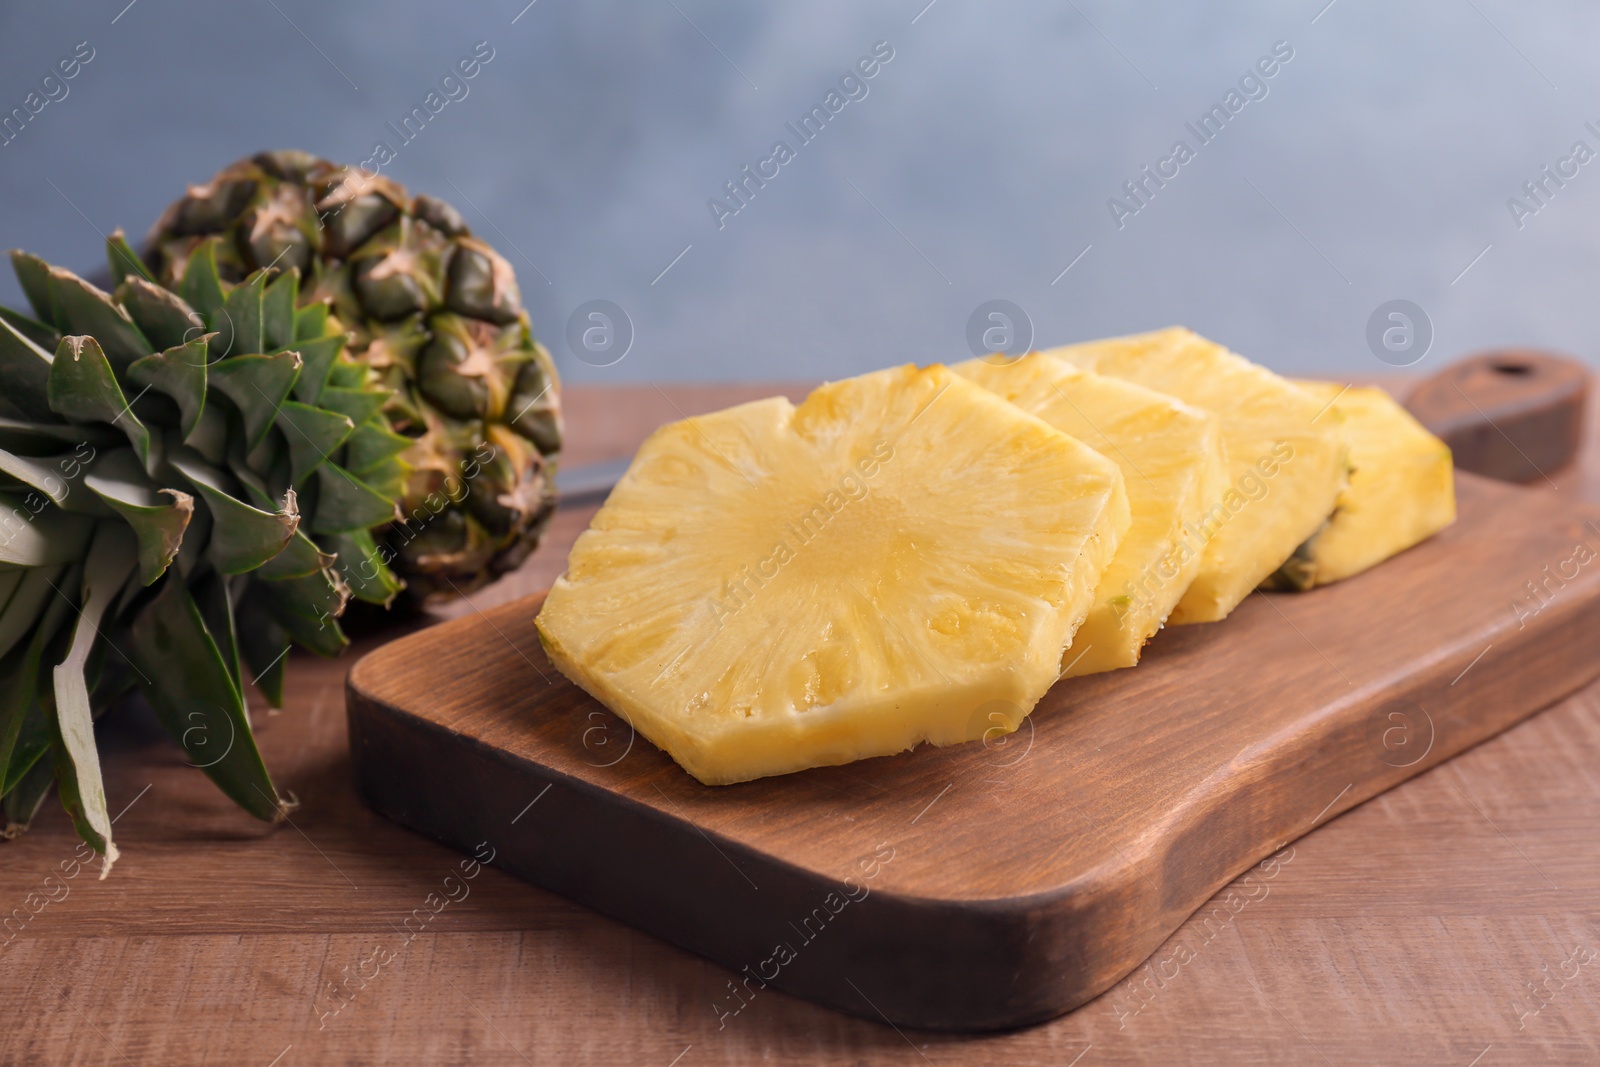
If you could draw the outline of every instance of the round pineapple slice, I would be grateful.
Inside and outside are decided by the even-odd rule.
[[[723,784],[903,751],[923,741],[945,745],[1013,731],[1058,676],[1062,651],[1091,607],[1096,586],[1130,520],[1121,472],[1097,452],[946,369],[904,366],[822,386],[797,407],[780,397],[666,425],[651,436],[575,548],[536,621],[551,662],[706,784]]]
[[[1164,394],[1125,381],[1083,370],[1042,353],[1011,360],[977,359],[955,366],[953,370],[1089,445],[1120,466],[1133,519],[1097,589],[1093,607],[1064,655],[1064,676],[1077,676],[1137,665],[1143,645],[1159,630],[1199,572],[1205,546],[1198,530],[1209,507],[1222,496],[1227,478],[1219,418]]]

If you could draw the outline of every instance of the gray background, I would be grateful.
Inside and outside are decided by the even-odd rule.
[[[170,198],[237,156],[268,146],[298,146],[357,163],[457,60],[486,39],[496,57],[383,173],[452,201],[515,265],[536,324],[570,381],[811,379],[855,373],[896,361],[964,358],[967,320],[980,302],[1004,297],[1029,312],[1041,345],[1183,322],[1280,371],[1365,374],[1386,370],[1368,349],[1365,324],[1379,303],[1404,297],[1427,309],[1437,336],[1419,371],[1485,344],[1536,343],[1594,359],[1600,160],[1586,167],[1519,231],[1505,201],[1581,138],[1599,150],[1600,80],[1592,58],[1600,9],[1572,0],[1528,6],[1497,0],[1176,3],[937,1],[761,3],[737,0],[553,0],[478,3],[147,0],[34,4],[0,5],[0,111],[9,111],[80,40],[97,50],[93,62],[0,155],[0,240],[83,270],[99,262],[97,229],[142,233]],[[881,39],[896,51],[861,101],[852,103],[719,233],[705,202],[746,163],[754,164],[845,70]],[[1279,39],[1294,47],[1294,60],[1121,231],[1105,204],[1143,164],[1154,162]],[[564,341],[566,319],[589,299],[611,299],[630,315],[637,339],[626,358],[604,369],[577,362]],[[21,299],[7,271],[0,301]]]

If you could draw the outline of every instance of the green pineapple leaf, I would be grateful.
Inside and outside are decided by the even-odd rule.
[[[204,409],[209,343],[214,334],[207,334],[136,361],[127,369],[130,382],[166,396],[176,404],[180,412],[179,437],[186,441],[198,425]]]
[[[10,495],[0,495],[0,564],[28,567],[36,567],[73,562],[81,558],[89,543],[94,527],[94,521],[84,516],[70,514],[52,505],[46,505],[29,519],[32,509]]]
[[[122,230],[117,228],[107,240],[107,259],[109,271],[114,284],[119,284],[131,277],[142,279],[147,282],[154,282],[154,276],[138,255],[129,245]]]
[[[47,325],[21,313],[8,308],[0,307],[0,319],[8,323],[18,332],[33,343],[46,354],[53,351],[60,338],[59,332]]]
[[[27,590],[26,604],[18,604],[15,592],[7,605],[8,616],[14,608],[20,617],[28,619],[33,632],[28,641],[15,643],[0,660],[0,793],[9,793],[43,752],[36,740],[32,746],[24,740],[24,727],[37,701],[41,659],[45,650],[68,615],[71,604],[53,588],[67,568],[61,567],[48,570],[41,568],[26,572],[29,579],[37,579],[33,589]],[[33,733],[37,739],[41,732],[36,728]]]
[[[382,494],[344,469],[330,462],[324,462],[316,471],[319,495],[318,508],[311,521],[311,531],[316,534],[344,533],[382,525],[399,518],[393,498]]]
[[[335,552],[338,571],[354,597],[365,602],[387,606],[403,588],[403,584],[392,572],[372,533],[366,529],[352,532],[330,535],[324,538],[324,543]]]
[[[236,405],[243,419],[247,448],[256,445],[272,424],[275,414],[289,395],[300,372],[301,362],[300,356],[292,351],[274,355],[241,355],[221,360],[209,369],[209,383]]]
[[[236,634],[243,662],[254,675],[254,683],[273,707],[281,707],[286,664],[291,643],[288,633],[276,623],[262,605],[262,597],[241,596],[235,612]]]
[[[294,269],[280,274],[268,284],[263,294],[261,315],[262,335],[262,351],[274,352],[291,346],[295,339],[295,306],[298,301],[299,285],[299,273]]]
[[[117,288],[113,299],[126,309],[135,324],[158,350],[165,350],[185,344],[204,331],[203,319],[177,295],[140,277],[129,276]]]
[[[50,270],[54,295],[66,321],[72,323],[72,332],[93,336],[108,358],[119,368],[154,352],[155,348],[133,322],[127,311],[113,302],[110,296],[70,272],[53,266]]]
[[[48,386],[52,355],[5,317],[0,317],[0,393],[9,404],[27,418],[49,417]]]
[[[8,839],[15,838],[27,830],[55,781],[54,768],[50,762],[40,759],[35,762],[13,789],[4,795],[4,807],[6,823],[2,836]]]
[[[263,270],[256,272],[247,280],[228,291],[222,310],[222,322],[213,322],[213,326],[221,335],[217,345],[223,357],[248,355],[262,352],[262,300],[268,273]]]
[[[349,416],[296,401],[288,401],[277,410],[277,422],[283,428],[290,459],[290,481],[298,485],[323,463],[356,429]]]
[[[74,445],[74,457],[86,462],[92,458],[97,449],[126,445],[125,436],[104,426],[77,426],[60,423],[25,421],[0,417],[0,447],[18,454],[34,456],[60,451],[62,445]]]
[[[356,427],[347,442],[344,463],[351,472],[360,476],[367,470],[385,463],[405,452],[413,443],[411,439],[399,434],[376,422],[370,420]]]
[[[294,342],[318,340],[326,337],[329,314],[329,308],[327,303],[320,300],[296,309],[294,325]]]
[[[49,383],[49,397],[51,409],[71,421],[89,423],[98,422],[120,427],[143,463],[148,463],[150,451],[150,431],[132,411],[117,380],[112,364],[94,336],[75,335],[62,338],[51,367]]]
[[[108,873],[118,855],[112,836],[94,731],[85,667],[99,633],[98,627],[112,601],[132,572],[135,554],[132,539],[126,528],[114,523],[100,523],[85,559],[78,618],[73,622],[71,643],[64,660],[52,670],[55,708],[53,745],[64,804],[81,836],[105,858],[101,874]]]
[[[95,496],[126,521],[136,536],[140,583],[149,586],[161,576],[176,556],[194,510],[193,497],[185,492],[160,486],[143,471],[129,450],[121,449],[102,456],[85,477],[85,485]]]
[[[321,390],[316,401],[319,406],[346,415],[355,426],[365,423],[382,408],[385,398],[385,393],[374,391],[367,387],[349,387],[330,385]]]
[[[332,564],[332,557],[323,551],[302,531],[297,531],[282,551],[253,572],[263,579],[277,580],[302,577],[327,570]]]
[[[246,712],[238,682],[185,582],[173,571],[162,580],[156,596],[138,612],[126,632],[127,650],[134,664],[145,677],[144,692],[160,720],[188,755],[191,764],[204,771],[233,801],[259,819],[271,821],[281,818],[284,808],[259,753]]]
[[[229,578],[212,571],[189,583],[190,590],[207,632],[212,637],[235,689],[243,696],[244,684],[240,671],[240,661],[232,602],[229,591],[229,581],[240,582],[246,579]]]
[[[12,479],[18,484],[15,488],[26,486],[37,492],[24,498],[24,503],[31,506],[41,497],[64,509],[102,516],[108,513],[102,508],[93,506],[92,499],[72,492],[73,486],[63,476],[63,471],[76,460],[72,453],[40,457],[17,455],[5,450],[0,450],[0,474]],[[118,450],[132,455],[127,448]]]
[[[55,294],[50,265],[40,258],[18,250],[12,250],[10,254],[17,279],[34,312],[34,316],[38,321],[59,331],[64,318]]]
[[[245,573],[260,567],[283,550],[298,528],[300,518],[292,495],[285,499],[283,510],[269,513],[244,502],[230,489],[229,475],[180,448],[174,449],[168,460],[199,493],[207,506],[214,524],[210,539],[210,559],[225,574]]]
[[[301,339],[294,342],[293,349],[299,353],[304,364],[295,388],[295,398],[307,404],[317,404],[322,390],[326,384],[331,370],[345,344],[345,339],[341,334],[311,339]],[[326,307],[322,318],[326,319]]]
[[[331,657],[343,650],[349,643],[335,621],[343,611],[349,596],[348,588],[334,576],[321,572],[297,578],[254,582],[246,592],[246,598],[257,597],[262,610],[296,642],[320,655]]]
[[[6,655],[42,623],[44,610],[51,601],[54,586],[59,583],[66,569],[66,565],[60,564],[53,566],[28,568],[10,571],[15,580],[9,582],[4,607],[0,612],[0,656]],[[3,761],[0,761],[0,775],[3,775]]]

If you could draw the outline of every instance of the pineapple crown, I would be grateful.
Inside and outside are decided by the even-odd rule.
[[[267,268],[230,283],[219,274],[216,239],[194,246],[173,289],[161,285],[118,232],[108,242],[112,294],[24,252],[12,252],[12,263],[34,315],[0,308],[0,789],[13,822],[26,823],[54,781],[80,834],[111,863],[115,858],[92,721],[122,695],[140,689],[169,731],[225,793],[259,819],[278,819],[287,809],[261,761],[244,707],[246,673],[274,706],[281,702],[285,655],[293,642],[331,656],[347,643],[336,621],[351,596],[386,604],[402,587],[380,557],[372,531],[391,522],[408,472],[398,456],[411,442],[391,430],[381,410],[390,396],[364,367],[341,355],[345,340],[322,302],[300,307],[299,271]]]

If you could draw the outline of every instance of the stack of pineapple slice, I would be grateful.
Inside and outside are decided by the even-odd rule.
[[[705,784],[722,784],[1011,732],[1058,678],[1130,667],[1163,624],[1220,620],[1261,584],[1304,589],[1354,574],[1432,534],[1455,514],[1448,451],[1379,392],[1290,382],[1186,330],[1172,329],[953,367],[898,367],[821,387],[797,407],[778,397],[667,425],[651,436],[573,551],[536,621],[551,662]]]

